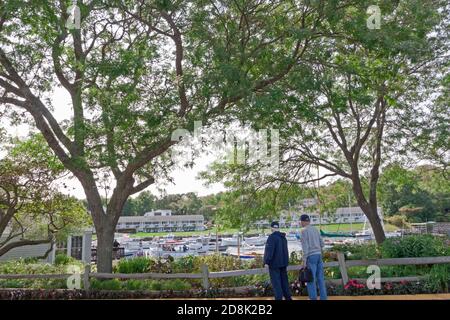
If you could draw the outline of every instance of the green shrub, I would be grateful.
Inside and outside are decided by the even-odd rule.
[[[129,280],[125,282],[123,282],[123,288],[127,290],[161,290],[159,289],[154,289],[154,288],[159,286],[154,284],[158,281],[152,280],[136,280],[132,279],[134,280]]]
[[[187,282],[182,280],[183,279],[174,279],[172,280],[167,280],[163,282],[162,286],[162,290],[167,290],[180,291],[187,290],[191,289],[191,285]]]
[[[430,271],[426,276],[425,285],[426,289],[431,292],[449,292],[450,280],[450,264],[443,264],[441,265],[433,265]]]
[[[444,256],[448,251],[443,239],[426,234],[427,235],[417,235],[407,236],[400,238],[390,238],[385,240],[381,246],[382,256],[384,258],[418,257],[437,256]]]
[[[96,290],[119,290],[123,289],[121,281],[117,279],[104,280],[92,279],[90,285],[91,285],[91,289]]]
[[[181,273],[194,272],[194,269],[196,265],[196,261],[197,257],[192,255],[189,255],[173,261],[172,266],[172,271],[175,273]]]
[[[144,257],[136,257],[138,258],[128,259],[124,259],[120,260],[116,266],[116,271],[119,273],[124,273],[128,274],[135,273],[145,273],[149,271],[152,260]]]
[[[374,243],[364,243],[362,244],[341,244],[333,246],[332,251],[336,251],[343,252],[348,260],[355,260],[374,259],[380,257],[380,251],[378,246]]]
[[[162,282],[158,281],[153,281],[155,282],[151,283],[151,287],[150,285],[151,290],[159,291],[163,290],[163,286]]]
[[[78,261],[72,257],[68,256],[65,254],[57,254],[55,258],[55,265],[66,265],[73,262]]]
[[[39,262],[39,259],[36,257],[28,257],[23,259],[24,263],[29,264],[34,264]]]
[[[1,280],[0,281],[0,288],[26,288],[26,284],[23,280],[19,279],[3,279]]]

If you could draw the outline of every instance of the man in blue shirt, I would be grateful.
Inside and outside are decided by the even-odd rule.
[[[271,224],[272,234],[268,237],[265,248],[264,257],[264,265],[269,268],[269,272],[272,286],[275,296],[275,300],[282,300],[284,295],[285,300],[292,300],[289,285],[287,271],[287,267],[289,263],[289,255],[287,241],[285,234],[279,231],[279,222],[272,222]]]

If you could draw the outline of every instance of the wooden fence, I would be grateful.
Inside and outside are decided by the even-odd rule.
[[[268,273],[268,268],[263,268],[227,271],[213,272],[209,271],[207,265],[203,265],[200,273],[168,273],[170,274],[154,273],[126,274],[120,273],[91,273],[91,266],[86,264],[82,278],[85,291],[90,289],[90,278],[105,279],[184,279],[200,279],[202,282],[202,286],[205,290],[210,288],[209,280],[212,279],[240,276],[264,274]],[[326,279],[329,283],[345,285],[349,280],[347,269],[350,267],[377,265],[375,266],[404,265],[416,265],[445,264],[450,263],[450,256],[431,257],[409,258],[376,259],[366,260],[345,260],[344,253],[338,252],[337,255],[338,261],[324,262],[324,268],[338,267],[342,278],[340,279]],[[0,274],[0,279],[65,279],[74,274]],[[424,277],[414,276],[404,277],[382,278],[380,282],[420,281]],[[299,265],[288,266],[288,271],[297,271],[303,267]],[[358,278],[353,280],[363,281],[367,279]]]

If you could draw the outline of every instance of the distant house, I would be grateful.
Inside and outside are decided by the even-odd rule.
[[[338,208],[334,214],[322,214],[304,211],[300,212],[292,212],[282,211],[279,220],[281,227],[298,227],[299,225],[300,215],[304,213],[309,215],[311,220],[311,224],[320,224],[343,223],[363,223],[368,221],[364,213],[360,207],[341,207],[343,208]],[[267,220],[260,220],[255,223],[255,227],[260,228],[265,228],[270,227],[270,222]],[[382,209],[378,206],[378,213],[381,218],[382,216]]]
[[[116,231],[134,229],[138,232],[165,232],[188,231],[200,231],[204,230],[204,215],[172,215],[167,212],[159,214],[160,209],[154,212],[148,213],[143,216],[121,216],[116,227]]]
[[[336,223],[364,223],[367,219],[364,213],[360,207],[356,207],[350,207],[338,208],[336,211],[334,218]],[[382,209],[378,206],[377,211],[379,216],[382,217]]]
[[[172,210],[168,209],[159,209],[157,210],[153,210],[144,214],[144,216],[148,217],[151,216],[171,216],[172,214]]]
[[[43,243],[45,244],[31,245],[23,246],[14,248],[9,251],[0,257],[0,262],[5,261],[12,260],[16,260],[22,258],[31,258],[40,257],[44,256],[49,249],[50,249],[51,245],[50,243]],[[49,253],[46,259],[43,259],[51,264],[54,260],[54,250]],[[5,239],[0,238],[0,242]]]

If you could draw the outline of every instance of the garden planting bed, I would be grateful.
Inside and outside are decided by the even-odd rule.
[[[133,291],[125,290],[92,290],[88,291],[82,290],[56,289],[31,289],[25,288],[15,289],[0,289],[0,300],[38,300],[42,299],[49,300],[64,300],[87,299],[153,299],[176,298],[207,298],[222,297],[226,298],[237,297],[249,297],[255,289],[247,287],[240,287],[238,288],[228,288],[207,290],[190,290],[178,291],[166,290],[160,291],[138,290]]]
[[[209,290],[195,289],[179,291],[171,290],[152,291],[150,290],[91,290],[87,291],[83,290],[55,289],[34,289],[22,288],[0,289],[0,300],[67,300],[90,299],[174,299],[235,298],[251,298],[274,297],[270,286],[264,286],[249,286],[230,288],[213,288]],[[433,293],[424,288],[420,282],[390,283],[386,283],[382,285],[381,289],[370,290],[361,283],[352,282],[344,287],[341,285],[327,285],[328,296],[384,296],[426,294]],[[306,289],[295,283],[291,285],[293,296],[307,296]],[[444,292],[432,292],[435,293],[446,293]]]

